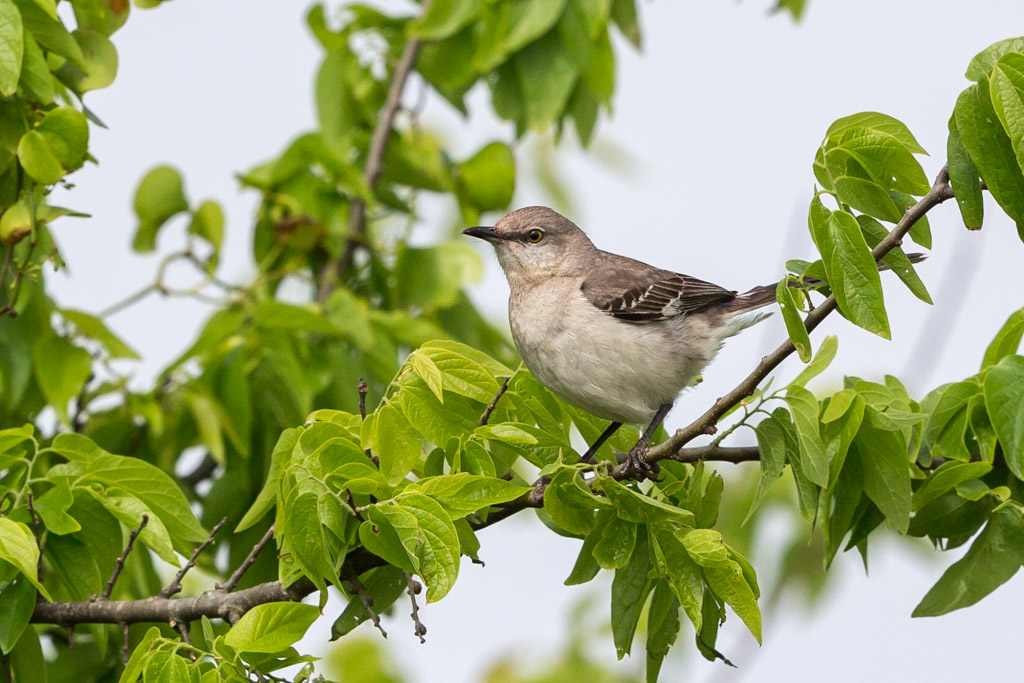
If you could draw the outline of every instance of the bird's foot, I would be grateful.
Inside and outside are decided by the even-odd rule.
[[[660,466],[656,463],[648,463],[645,458],[648,451],[648,446],[643,444],[638,443],[629,453],[624,464],[624,472],[627,477],[640,481],[649,480],[657,482],[663,480],[658,477],[660,473]]]

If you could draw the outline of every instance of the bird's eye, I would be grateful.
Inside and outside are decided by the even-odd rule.
[[[544,231],[535,228],[530,230],[527,234],[527,240],[533,244],[537,244],[541,242],[544,238]]]

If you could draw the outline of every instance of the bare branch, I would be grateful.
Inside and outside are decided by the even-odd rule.
[[[371,191],[375,186],[383,169],[383,157],[401,102],[402,94],[421,47],[421,41],[417,38],[409,38],[394,71],[390,87],[371,138],[363,177]],[[362,199],[352,199],[349,210],[349,235],[342,254],[334,264],[328,264],[323,273],[324,277],[317,300],[322,304],[352,266],[356,249],[365,240],[366,226],[366,205]],[[423,0],[420,13],[426,13],[429,8],[430,0]]]
[[[160,591],[160,596],[164,598],[169,598],[182,590],[181,581],[189,570],[194,567],[199,556],[205,548],[212,544],[215,536],[228,519],[225,516],[219,523],[214,526],[208,536],[194,551],[187,563],[179,570],[170,584]]]
[[[418,637],[421,644],[425,643],[425,635],[427,630],[419,618],[419,609],[416,597],[422,590],[422,585],[417,581],[413,577],[409,572],[402,570],[407,583],[407,592],[411,601],[412,611],[410,616],[414,623],[414,635]]]
[[[130,644],[130,631],[128,623],[122,622],[120,625],[123,632],[123,637],[122,654],[124,663],[126,666],[130,658],[131,649]]]
[[[478,422],[478,427],[481,427],[487,424],[499,401],[506,392],[511,378],[511,376],[506,376],[497,393],[492,400],[486,407],[484,412]]]
[[[132,550],[136,539],[148,522],[148,515],[142,515],[139,525],[130,532],[129,539],[123,553],[116,560],[113,572],[106,584],[101,596],[104,600],[109,599],[117,579],[122,571],[124,566],[125,561]]]
[[[361,419],[365,420],[367,415],[366,406],[366,397],[370,388],[362,377],[358,381],[357,389],[359,396],[359,402],[358,406]]]
[[[273,538],[275,529],[272,523],[259,542],[255,545],[242,563],[230,576],[227,581],[221,584],[217,584],[217,589],[226,592],[231,592],[237,585],[243,576],[255,562],[258,556],[263,549]]]
[[[384,638],[387,638],[387,633],[382,627],[379,613],[374,610],[372,596],[370,596],[361,582],[358,578],[353,577],[349,582],[350,590],[356,594],[359,598],[367,612],[373,624],[380,632]]]

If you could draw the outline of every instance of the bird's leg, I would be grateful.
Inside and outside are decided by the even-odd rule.
[[[655,480],[660,471],[660,467],[656,463],[648,464],[644,459],[649,447],[651,438],[664,419],[667,414],[672,408],[672,404],[664,404],[659,407],[650,423],[628,455],[625,464],[625,471],[628,476],[638,480],[648,478]]]
[[[598,449],[621,427],[622,423],[618,422],[612,422],[588,449],[579,462],[584,463],[590,463],[594,462]]]

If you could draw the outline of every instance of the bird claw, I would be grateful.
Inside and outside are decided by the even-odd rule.
[[[660,465],[657,463],[649,463],[644,459],[649,448],[639,444],[630,451],[624,464],[624,473],[628,477],[638,481],[650,480],[656,482],[664,480],[658,477],[660,473]]]

